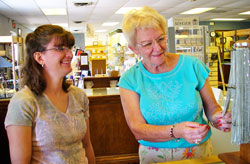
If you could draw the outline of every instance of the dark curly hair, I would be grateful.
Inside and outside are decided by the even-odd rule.
[[[21,70],[21,87],[27,86],[37,95],[41,95],[45,89],[46,87],[46,82],[43,73],[43,69],[41,65],[34,59],[33,54],[36,52],[42,52],[46,50],[46,47],[54,37],[56,39],[56,43],[59,47],[59,45],[63,45],[69,48],[73,48],[72,47],[75,43],[74,36],[69,32],[65,30],[61,27],[56,25],[52,25],[48,24],[49,25],[43,25],[36,28],[34,32],[29,33],[26,37],[25,41],[26,49],[26,55],[24,64]],[[65,76],[62,86],[63,90],[67,92],[67,90],[70,85],[66,83],[66,78]]]

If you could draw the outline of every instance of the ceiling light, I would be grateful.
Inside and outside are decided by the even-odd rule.
[[[50,9],[46,8],[45,9],[41,9],[45,15],[67,15],[66,9],[64,8],[53,8],[55,9],[49,8]]]
[[[250,11],[246,11],[246,12],[239,13],[239,14],[246,15],[250,15]]]
[[[94,31],[98,33],[99,32],[106,32],[108,30],[98,30]]]
[[[198,14],[211,10],[216,9],[214,8],[195,8],[181,13],[182,14]]]
[[[124,14],[133,9],[137,9],[138,10],[142,8],[140,7],[123,7],[121,8],[114,13],[117,14]]]
[[[241,21],[246,19],[240,18],[214,18],[209,20],[218,21]]]
[[[103,23],[102,26],[114,26],[120,23],[118,22],[105,22],[107,23]]]

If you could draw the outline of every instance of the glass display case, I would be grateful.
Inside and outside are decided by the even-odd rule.
[[[208,27],[206,26],[194,26],[192,27],[175,27],[175,52],[178,54],[185,54],[197,57],[198,58],[205,63],[206,63],[207,50],[208,46]]]

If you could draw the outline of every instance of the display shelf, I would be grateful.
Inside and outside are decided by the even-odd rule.
[[[104,45],[89,45],[85,47],[85,50],[88,50],[91,54],[92,55],[106,55],[107,53],[107,49],[106,51],[107,47]]]
[[[16,90],[16,81],[18,80],[18,76],[20,72],[18,69],[20,64],[23,62],[23,48],[22,43],[23,45],[23,40],[21,37],[11,36],[0,36],[0,44],[3,45],[4,49],[5,50],[1,50],[1,56],[8,59],[9,60],[11,60],[12,66],[13,90]],[[16,75],[16,70],[18,71]],[[8,47],[9,45],[9,49]]]
[[[208,35],[207,30],[208,32],[207,26],[191,26],[189,27],[175,27],[175,52],[178,54],[190,55],[200,59],[202,61],[206,63],[208,61],[204,61],[206,60],[207,53],[206,48],[207,50],[207,46],[208,40],[207,42]]]

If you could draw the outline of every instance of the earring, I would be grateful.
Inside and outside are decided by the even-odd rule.
[[[44,67],[44,63],[40,66]]]

